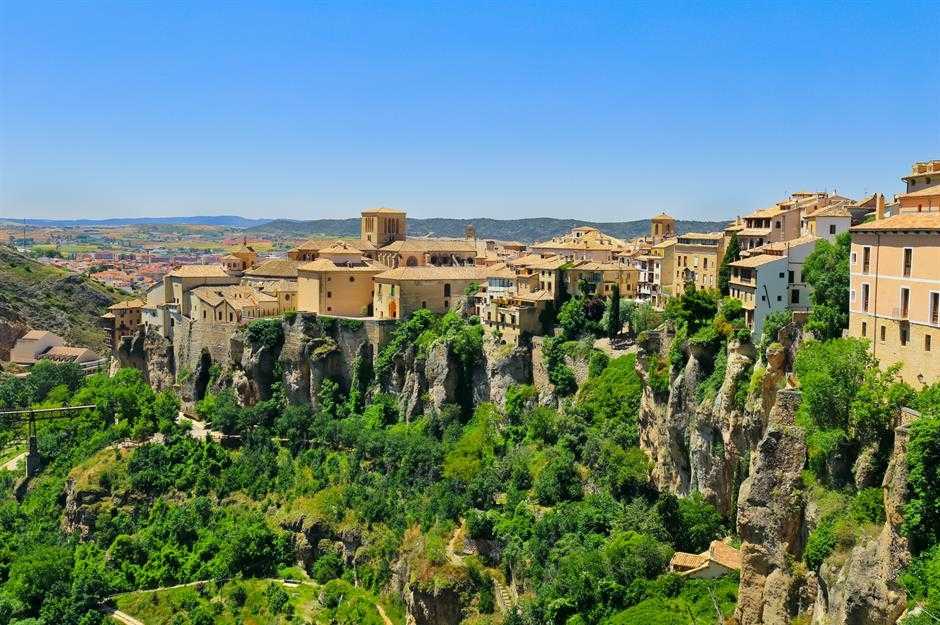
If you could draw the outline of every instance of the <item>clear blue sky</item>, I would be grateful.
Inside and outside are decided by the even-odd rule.
[[[496,217],[549,216],[604,220],[634,220],[664,209],[681,218],[723,218],[774,202],[788,191],[834,189],[851,197],[874,191],[897,192],[912,161],[940,157],[940,3],[667,3],[493,3],[135,2],[0,1],[0,217],[89,217],[208,214],[303,218],[350,216],[373,204],[401,207],[414,216]]]

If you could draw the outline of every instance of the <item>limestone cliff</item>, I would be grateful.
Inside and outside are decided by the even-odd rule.
[[[115,366],[136,368],[142,372],[145,380],[156,390],[160,390],[172,387],[174,383],[175,369],[173,346],[161,333],[147,325],[141,325],[135,334],[123,338],[113,355]]]

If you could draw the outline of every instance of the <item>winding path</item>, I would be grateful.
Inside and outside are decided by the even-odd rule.
[[[2,470],[12,471],[16,471],[18,466],[21,461],[25,460],[27,453],[25,451],[11,459],[2,465]]]
[[[117,621],[125,625],[146,625],[146,624],[123,612],[112,608],[105,608],[103,611]]]

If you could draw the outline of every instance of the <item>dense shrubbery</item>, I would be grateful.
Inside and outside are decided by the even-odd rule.
[[[823,239],[818,241],[814,250],[807,258],[804,264],[803,272],[804,280],[813,287],[812,302],[809,318],[804,329],[813,333],[820,339],[838,338],[848,326],[849,284],[849,254],[851,243],[850,233],[846,232],[837,236],[833,243]]]

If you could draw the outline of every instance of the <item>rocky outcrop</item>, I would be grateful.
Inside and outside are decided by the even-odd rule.
[[[907,540],[901,533],[907,476],[906,451],[909,438],[908,427],[918,413],[904,409],[900,416],[900,422],[894,432],[894,444],[889,464],[882,483],[886,521],[879,535],[862,540],[854,546],[842,562],[828,559],[820,568],[819,590],[813,612],[813,624],[820,625],[893,625],[906,608],[906,594],[899,581],[900,572],[910,563],[911,557]]]
[[[11,350],[19,338],[26,334],[28,327],[24,324],[12,321],[4,321],[0,320],[0,361],[9,361]]]
[[[175,379],[175,372],[173,349],[172,343],[168,340],[157,330],[148,325],[141,325],[133,335],[124,337],[114,353],[114,359],[117,367],[131,367],[141,371],[146,381],[156,390],[160,390],[173,387]]]
[[[406,609],[406,625],[456,625],[463,620],[463,608],[461,604],[460,595],[455,588],[449,587],[409,587],[403,596]]]
[[[485,366],[482,371],[481,381],[474,380],[475,401],[490,401],[500,406],[504,405],[507,391],[512,385],[531,384],[533,380],[533,356],[531,350],[525,347],[519,346],[507,351],[503,348],[487,343],[484,350],[485,360]]]
[[[106,490],[99,487],[79,488],[74,478],[67,479],[64,493],[65,497],[65,503],[63,517],[61,525],[63,531],[76,537],[81,541],[87,541],[92,537],[98,512],[98,504],[109,494]]]
[[[738,505],[737,528],[741,541],[741,578],[736,616],[740,625],[787,625],[801,609],[801,601],[807,600],[802,594],[804,580],[791,569],[791,562],[799,559],[802,548],[803,499],[801,474],[806,458],[806,448],[803,431],[794,424],[794,417],[801,401],[799,391],[781,390],[770,414],[767,430],[754,451],[750,464],[749,474],[740,487]]]

